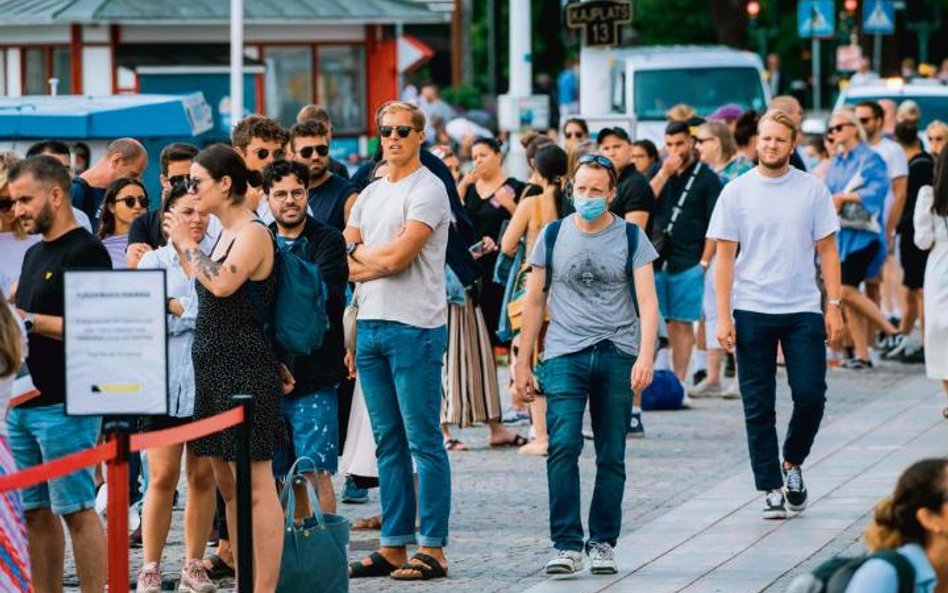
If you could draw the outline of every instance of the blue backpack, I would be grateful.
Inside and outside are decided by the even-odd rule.
[[[276,300],[272,311],[265,307],[255,286],[248,283],[250,297],[261,316],[264,332],[272,337],[284,354],[291,356],[307,356],[320,347],[329,328],[329,320],[326,312],[327,290],[318,266],[302,258],[298,253],[305,253],[306,239],[301,237],[288,247],[279,248],[274,238],[275,257],[274,270],[276,277]]]
[[[625,227],[628,249],[625,269],[633,305],[638,319],[639,315],[639,307],[636,295],[634,279],[634,255],[637,249],[640,229],[637,224],[625,222]],[[553,258],[554,247],[563,221],[563,218],[550,223],[544,230],[545,254],[545,277],[544,292],[549,292],[552,280]]]

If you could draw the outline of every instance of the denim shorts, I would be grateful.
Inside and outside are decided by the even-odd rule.
[[[335,386],[318,390],[309,394],[296,397],[282,397],[281,406],[289,435],[289,448],[274,451],[273,466],[274,476],[285,477],[295,460],[300,457],[309,457],[315,462],[315,470],[335,474],[338,468],[339,435],[338,420],[338,403],[337,390]],[[301,464],[300,470],[312,470],[314,466]]]
[[[8,442],[18,468],[22,470],[86,449],[96,446],[101,431],[101,416],[66,416],[64,404],[29,408],[12,408],[7,416]],[[22,491],[23,505],[26,511],[48,508],[56,515],[68,515],[94,507],[96,494],[92,466]]]
[[[681,272],[672,274],[665,271],[656,272],[655,277],[656,290],[661,316],[669,321],[694,322],[701,320],[704,289],[704,272],[699,264]]]

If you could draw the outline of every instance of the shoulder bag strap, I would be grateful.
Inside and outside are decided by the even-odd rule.
[[[562,224],[563,218],[550,223],[546,228],[544,233],[545,253],[545,273],[544,292],[549,292],[552,280],[553,269],[553,255],[554,247]]]
[[[637,224],[626,221],[626,229],[625,227],[627,241],[628,251],[626,263],[626,273],[632,301],[635,311],[637,317],[640,317],[634,278],[634,257],[638,247],[639,235],[640,230]]]
[[[666,236],[671,236],[671,232],[681,213],[684,205],[694,183],[703,165],[702,161],[698,161],[688,180],[685,185],[673,210],[670,218],[663,231]]]
[[[896,550],[892,549],[873,554],[868,558],[878,558],[890,564],[897,572],[899,586],[898,593],[915,593],[915,581],[916,573],[914,567],[908,559]]]

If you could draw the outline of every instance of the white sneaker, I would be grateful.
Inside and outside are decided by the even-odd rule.
[[[723,397],[724,391],[720,383],[710,383],[708,379],[706,378],[700,382],[689,390],[688,395],[694,398],[700,398]]]
[[[618,571],[617,564],[612,546],[606,543],[590,542],[588,552],[591,563],[590,572],[593,574],[617,574]]]
[[[581,553],[577,551],[565,550],[560,550],[555,557],[548,561],[545,568],[546,574],[555,575],[575,574],[583,569],[583,558]]]
[[[162,574],[157,562],[151,562],[143,566],[138,573],[136,588],[136,593],[161,593],[162,587]]]
[[[722,397],[729,400],[734,399],[741,399],[742,395],[740,390],[739,383],[736,379],[726,387],[723,391]]]

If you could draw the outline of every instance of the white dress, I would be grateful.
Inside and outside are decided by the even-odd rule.
[[[938,216],[931,211],[934,198],[933,188],[929,185],[920,189],[914,215],[915,243],[921,250],[931,249],[927,263],[924,279],[925,335],[925,347],[926,369],[928,377],[941,380],[948,380],[948,217]]]

